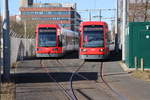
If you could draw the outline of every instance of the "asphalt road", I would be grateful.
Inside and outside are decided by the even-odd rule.
[[[118,62],[119,60],[118,56],[114,57],[113,57],[109,60],[86,61],[78,59],[77,54],[78,53],[69,53],[65,58],[61,59],[28,59],[24,61],[22,61],[18,64],[15,72],[16,92],[16,100],[69,100],[69,99],[65,94],[63,89],[57,86],[56,82],[52,81],[54,80],[48,76],[47,72],[61,85],[67,90],[72,97],[73,99],[73,96],[70,89],[70,84],[69,80],[72,74],[78,67],[82,65],[82,67],[78,73],[82,76],[78,76],[74,77],[73,88],[75,92],[75,94],[78,100],[149,100],[150,96],[149,94],[150,92],[150,84],[136,79],[132,78],[129,73],[123,71],[120,66]],[[103,67],[103,73],[104,79],[105,81],[102,80],[100,76],[100,68],[101,62],[104,62]],[[41,63],[42,60],[42,65]],[[106,84],[104,83],[107,82]]]

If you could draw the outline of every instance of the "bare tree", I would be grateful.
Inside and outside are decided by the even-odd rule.
[[[130,22],[134,22],[138,21],[139,22],[148,21],[149,18],[150,20],[149,16],[150,18],[150,12],[149,11],[150,9],[149,0],[129,0],[128,3],[128,21]]]
[[[134,11],[133,14],[133,18],[132,18],[134,23],[136,14],[137,10],[136,8],[137,2],[137,0],[135,0],[135,4],[133,5],[134,7],[133,6]]]
[[[15,21],[11,21],[10,24],[10,29],[14,31],[17,35],[17,36],[22,37],[26,36],[24,35],[25,29],[24,31],[25,27],[24,29],[25,25],[23,21],[18,23]],[[27,21],[26,24],[26,34],[27,38],[31,38],[35,37],[35,30],[37,23]]]
[[[147,15],[148,6],[148,2],[149,4],[148,0],[146,0],[145,8],[145,12],[144,17],[145,15],[144,20],[145,21],[147,21],[148,13]]]

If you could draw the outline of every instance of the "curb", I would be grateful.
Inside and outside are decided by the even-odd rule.
[[[121,61],[119,63],[122,69],[126,72],[130,72],[136,70],[135,68],[128,68],[126,64]]]
[[[130,72],[138,70],[143,70],[139,68],[138,69],[134,68],[128,68],[126,64],[121,61],[119,63],[122,69],[127,72]],[[150,69],[144,69],[144,71],[150,71]]]

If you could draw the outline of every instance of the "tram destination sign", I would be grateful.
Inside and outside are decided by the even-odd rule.
[[[94,26],[96,27],[91,26],[87,26],[87,28],[85,25],[84,30],[85,31],[102,31],[103,29],[103,27],[101,26]]]
[[[39,32],[47,32],[45,33],[50,32],[56,32],[56,29],[54,28],[41,28],[40,27]]]

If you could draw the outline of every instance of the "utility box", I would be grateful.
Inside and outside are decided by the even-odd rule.
[[[128,27],[126,32],[127,32],[125,36],[126,36],[125,39],[125,61],[126,65],[130,68],[141,68],[143,65],[143,68],[150,69],[150,22],[130,22],[128,25]]]

